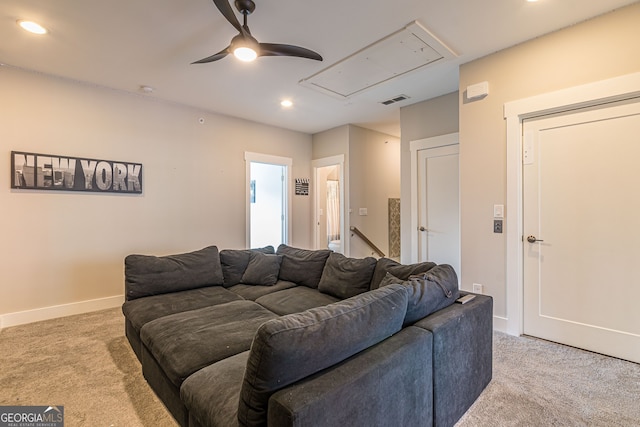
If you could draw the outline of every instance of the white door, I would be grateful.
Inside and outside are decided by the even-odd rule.
[[[344,155],[339,155],[311,161],[314,170],[313,191],[315,203],[314,224],[315,222],[314,245],[315,249],[330,249],[336,252],[348,254],[348,239],[344,238],[345,234],[344,196],[345,192],[344,179]]]
[[[640,194],[638,187],[640,180],[640,102],[636,99],[542,118],[526,120],[523,127],[523,149],[524,333],[542,338],[633,361],[640,362]]]
[[[289,169],[291,165],[291,159],[253,153],[245,153],[247,167],[247,246],[253,248],[271,245],[275,248],[282,243],[288,244],[290,232],[289,218],[290,214],[289,191]]]
[[[459,144],[443,146],[418,150],[418,202],[419,208],[418,233],[418,261],[430,261],[440,264],[450,264],[460,276],[460,242],[459,197]]]

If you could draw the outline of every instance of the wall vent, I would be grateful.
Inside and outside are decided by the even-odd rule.
[[[397,96],[392,98],[381,102],[381,104],[385,105],[389,105],[406,100],[410,98],[409,96],[405,95],[399,95]]]
[[[424,67],[454,58],[456,54],[418,22],[414,21],[401,29],[347,57],[311,76],[300,81],[301,85],[315,89],[329,95],[343,99],[348,98],[380,84]]]

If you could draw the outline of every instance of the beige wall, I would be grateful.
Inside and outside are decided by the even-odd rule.
[[[221,248],[245,247],[245,171],[244,152],[249,151],[293,158],[292,179],[311,177],[312,136],[148,99],[144,97],[5,67],[0,67],[0,151],[3,157],[0,178],[0,270],[2,274],[0,293],[0,322],[11,323],[17,312],[50,308],[50,314],[66,314],[50,307],[104,299],[111,305],[123,294],[123,258],[130,253],[166,254],[197,249],[214,244]],[[10,190],[10,150],[143,163],[143,195],[88,194],[61,192]],[[293,214],[292,245],[311,246],[311,203],[309,197],[293,196]]]
[[[493,204],[506,204],[506,126],[503,114],[503,106],[507,102],[639,71],[640,57],[636,52],[640,42],[640,4],[636,4],[463,65],[460,70],[460,131],[462,287],[469,290],[473,282],[483,284],[486,292],[494,297],[494,315],[506,318],[505,235],[492,233]],[[490,92],[486,98],[471,102],[465,99],[464,92],[466,86],[488,80]],[[505,227],[509,227],[514,220],[506,211]]]
[[[350,125],[350,209],[350,225],[358,228],[380,249],[388,256],[389,252],[388,225],[388,198],[400,198],[400,141],[394,137],[352,125]],[[378,256],[362,239],[354,235],[350,240],[350,253],[352,257]],[[367,208],[367,216],[359,215],[359,208]]]
[[[410,228],[411,216],[411,211],[418,208],[411,206],[411,194],[412,190],[411,169],[410,142],[416,140],[454,133],[458,132],[458,91],[443,96],[401,108],[400,112],[401,122],[401,180],[402,184],[401,205],[401,260],[407,264],[411,258],[411,233],[416,232]]]
[[[400,194],[399,140],[392,136],[353,125],[346,125],[313,135],[313,160],[344,154],[345,160],[345,227],[347,231],[351,225],[356,226],[367,235],[372,242],[387,254],[389,253],[388,242],[388,198],[393,197],[397,198]],[[353,257],[371,256],[371,249],[357,236],[351,237],[351,233],[346,232],[348,239],[343,239],[343,245],[347,254]],[[368,216],[359,216],[360,207],[368,209]]]

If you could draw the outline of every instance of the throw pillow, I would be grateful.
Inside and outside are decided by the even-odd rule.
[[[405,265],[388,258],[382,258],[378,260],[371,283],[371,289],[377,289],[384,278],[386,273],[388,272],[399,279],[406,280],[412,275],[417,274],[424,273],[437,265],[432,262],[425,262]]]
[[[454,270],[450,265],[443,264],[434,267],[425,273],[411,276],[406,280],[398,278],[387,272],[381,283],[381,288],[393,284],[402,284],[410,289],[409,300],[404,325],[412,324],[434,312],[444,308],[454,303],[459,296],[458,281],[457,276]]]
[[[250,259],[251,251],[261,252],[267,254],[274,254],[275,252],[273,246],[267,246],[263,248],[249,249],[240,250],[228,249],[220,250],[220,258],[222,270],[224,278],[224,287],[231,287],[241,282],[244,273],[249,263]]]
[[[133,254],[126,257],[124,261],[125,267],[126,300],[131,300],[142,297],[186,290],[213,285],[222,285],[224,280],[217,246],[211,246],[200,250],[192,252],[158,257],[154,256]]]
[[[329,256],[326,263],[318,286],[318,290],[341,299],[349,298],[369,290],[371,280],[376,264],[376,259],[372,257],[368,257],[360,259],[346,257],[339,253],[332,252]]]
[[[283,256],[282,262],[279,275],[280,280],[288,281],[311,288],[317,288],[321,278],[325,264],[331,252],[330,250],[308,250],[296,248],[281,244],[278,248],[276,253]]]
[[[324,369],[328,368],[386,339],[401,329],[407,306],[407,290],[405,286],[393,285],[332,304],[266,321],[257,331],[251,346],[241,390],[238,411],[238,421],[241,426],[266,426],[268,402],[274,392]]]
[[[242,277],[241,283],[249,285],[255,285],[272,286],[277,282],[282,258],[280,255],[270,254],[266,254],[256,251],[252,251],[250,255],[250,259],[246,269]]]

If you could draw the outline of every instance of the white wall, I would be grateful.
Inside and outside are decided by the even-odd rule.
[[[511,284],[506,284],[505,235],[492,233],[493,204],[506,204],[506,126],[503,109],[505,103],[537,95],[640,71],[640,56],[637,52],[640,41],[640,2],[630,6],[463,65],[460,70],[460,133],[462,288],[469,289],[474,282],[483,284],[486,292],[494,297],[494,314],[499,318],[507,318],[506,300]],[[488,80],[490,92],[486,98],[471,102],[465,99],[464,92],[466,86]],[[514,223],[513,213],[505,212],[505,230]]]
[[[220,248],[245,247],[245,175],[244,152],[249,151],[293,158],[292,178],[309,178],[311,171],[311,136],[229,117],[199,111],[130,94],[2,66],[0,70],[0,154],[4,158],[0,175],[0,270],[2,274],[0,293],[0,324],[7,325],[90,309],[119,304],[123,293],[123,258],[129,253],[166,254],[193,250],[214,244]],[[11,150],[143,163],[143,195],[130,195],[18,190],[10,189],[10,154]],[[292,245],[306,247],[311,245],[311,197],[293,196]]]

